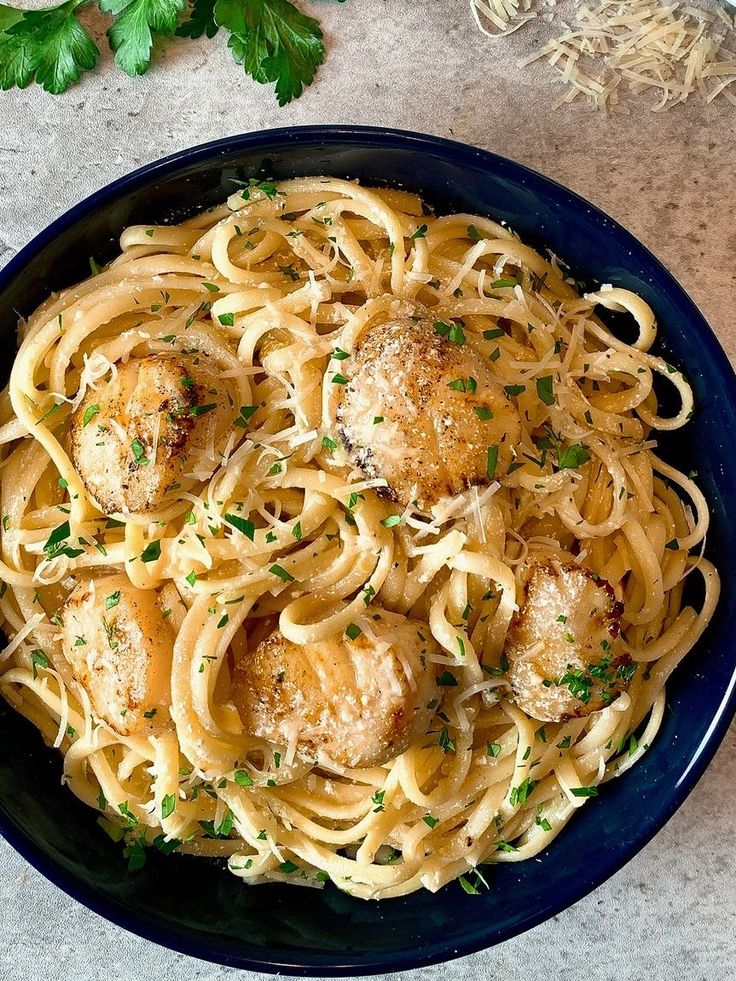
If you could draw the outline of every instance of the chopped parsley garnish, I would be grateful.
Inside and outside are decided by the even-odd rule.
[[[432,815],[427,813],[422,819],[424,823],[428,825],[429,828],[433,829],[440,821]]]
[[[446,670],[438,676],[436,680],[438,685],[444,687],[454,687],[459,685],[456,677],[448,670]]]
[[[348,379],[343,375],[339,373],[335,373],[331,380],[333,384],[344,385],[348,383]]]
[[[455,745],[449,734],[447,727],[442,726],[438,739],[438,744],[445,753],[450,752],[455,752]]]
[[[216,826],[213,821],[200,821],[199,823],[205,832],[206,837],[218,839],[221,838],[227,838],[232,830],[234,825],[234,814],[229,808],[220,824]]]
[[[351,640],[355,640],[362,632],[361,628],[355,623],[350,623],[346,628],[345,633]]]
[[[469,880],[465,875],[461,875],[457,878],[459,883],[464,892],[470,895],[479,895],[480,891],[478,887],[469,881]]]
[[[82,554],[83,549],[79,548],[74,548],[68,544],[64,544],[70,536],[70,526],[68,521],[66,521],[52,531],[43,548],[47,559],[50,560],[62,555],[66,556],[70,558],[74,558]],[[7,515],[3,520],[3,527],[7,531]]]
[[[576,797],[585,798],[597,796],[599,795],[598,787],[593,786],[586,786],[582,787],[571,788],[571,794]]]
[[[416,231],[409,237],[413,240],[425,237],[429,227],[425,224],[423,224],[416,229]]]
[[[324,436],[321,445],[331,453],[333,453],[337,448],[337,443],[328,436]]]
[[[488,421],[493,419],[494,415],[492,411],[486,407],[482,406],[475,406],[474,411],[478,418],[482,421]]]
[[[247,422],[250,418],[258,409],[257,405],[240,406],[240,416],[234,420],[234,424],[240,428],[247,429]]]
[[[204,405],[189,406],[188,415],[192,417],[197,417],[205,414],[217,408],[216,402]]]
[[[38,676],[38,668],[47,669],[49,666],[49,662],[47,656],[43,650],[39,649],[36,649],[31,651],[30,655],[33,668],[33,675],[34,681]]]
[[[381,523],[384,527],[389,528],[396,526],[400,524],[402,520],[402,515],[394,514],[382,519]]]
[[[536,386],[537,394],[541,401],[548,406],[552,405],[555,401],[555,397],[553,393],[553,377],[550,375],[537,378]]]
[[[119,589],[106,597],[105,605],[105,609],[108,610],[113,608],[118,605],[121,593]]]
[[[100,411],[100,408],[98,404],[95,404],[88,407],[85,411],[83,415],[83,428],[87,426],[92,420]]]
[[[480,241],[483,237],[477,229],[474,224],[467,225],[467,236],[473,241]]]
[[[209,282],[203,281],[200,285],[204,286],[207,291],[215,293],[220,291],[220,287],[217,285]]]
[[[102,622],[110,650],[116,650],[119,646],[119,642],[116,638],[116,628],[108,623],[106,619],[103,616]]]
[[[467,379],[461,378],[456,379],[448,383],[448,388],[457,391],[475,393],[477,387],[477,383],[475,379],[469,376]]]
[[[136,827],[139,823],[138,819],[130,810],[128,802],[124,801],[118,805],[118,809],[125,819],[130,827]]]
[[[526,386],[522,384],[515,384],[511,385],[504,386],[504,391],[508,397],[515,397],[521,394],[526,390]]]
[[[288,571],[278,564],[275,564],[270,567],[269,571],[274,575],[286,582],[294,581],[294,578]]]
[[[223,518],[230,523],[235,528],[252,541],[254,540],[255,526],[253,522],[238,515],[231,513],[226,513]]]
[[[569,469],[575,469],[590,459],[590,455],[586,448],[579,444],[572,444],[559,452],[558,457],[558,470]]]
[[[511,806],[522,805],[524,804],[536,786],[537,781],[527,778],[518,786],[513,788],[509,798],[509,802]]]
[[[581,669],[568,670],[568,672],[557,682],[552,683],[561,686],[567,686],[571,694],[576,697],[582,702],[586,704],[590,701],[591,695],[592,678]]]
[[[149,542],[141,555],[141,561],[145,563],[157,560],[161,554],[161,540],[154,540]]]
[[[131,442],[131,451],[135,461],[138,465],[143,466],[148,465],[150,461],[148,459],[145,454],[145,447],[137,437]]]
[[[163,834],[159,834],[152,841],[153,846],[163,854],[166,855],[173,853],[182,843],[182,841],[176,838],[168,839]]]
[[[241,786],[248,787],[253,785],[253,781],[249,773],[245,770],[236,770],[234,774],[234,781]]]
[[[489,479],[493,479],[496,474],[498,460],[499,448],[497,445],[487,447],[486,473]]]
[[[161,813],[162,819],[166,819],[174,812],[176,804],[176,799],[174,795],[168,794],[162,798]]]
[[[218,319],[220,323],[224,326],[234,326],[234,314],[231,312],[218,315]]]
[[[371,798],[371,802],[375,805],[373,808],[373,812],[376,813],[381,812],[385,810],[384,803],[385,790],[381,790],[376,792]]]
[[[488,742],[486,749],[486,754],[496,759],[500,754],[502,750],[501,744],[497,742]]]
[[[450,327],[448,338],[450,341],[459,345],[464,345],[466,338],[462,326],[454,323]]]
[[[454,322],[447,323],[440,321],[436,321],[433,326],[436,333],[447,338],[452,342],[461,345],[465,343],[465,335],[462,326]]]

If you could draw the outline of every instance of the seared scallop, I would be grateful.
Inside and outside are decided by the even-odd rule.
[[[126,575],[115,575],[79,583],[70,595],[63,609],[62,641],[64,654],[78,683],[86,690],[95,714],[122,735],[156,731],[169,720],[170,690],[170,674],[174,633],[159,604],[156,591],[135,589]]]
[[[351,358],[341,362],[341,372],[347,377],[337,410],[338,430],[353,462],[370,478],[385,477],[391,496],[403,506],[412,503],[426,511],[441,498],[504,475],[512,461],[512,449],[520,437],[520,422],[517,412],[494,379],[482,356],[469,346],[460,327],[407,318],[370,327],[361,338]]]
[[[560,721],[568,718],[586,716],[607,706],[627,687],[635,668],[624,649],[620,634],[620,618],[624,607],[616,600],[612,587],[589,569],[575,564],[550,560],[532,564],[526,571],[522,602],[509,630],[505,650],[510,662],[510,678],[517,705],[531,717],[543,721]]]
[[[426,732],[439,700],[435,671],[427,656],[438,651],[425,624],[383,611],[370,621],[370,634],[347,635],[300,646],[289,641],[277,630],[241,659],[234,672],[233,696],[246,732],[283,746],[295,745],[301,755],[310,759],[326,758],[346,767],[363,767],[383,764],[399,755]]]
[[[72,417],[71,428],[71,457],[90,494],[104,513],[141,513],[158,509],[168,491],[191,471],[202,478],[213,472],[218,461],[213,447],[231,421],[233,400],[228,388],[210,368],[190,357],[166,354],[135,358],[118,366],[116,374],[96,391],[89,391]]]

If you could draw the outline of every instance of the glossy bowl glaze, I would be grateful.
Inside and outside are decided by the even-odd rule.
[[[687,796],[712,757],[734,712],[735,662],[731,625],[736,619],[736,595],[727,577],[718,611],[704,638],[676,672],[668,688],[668,710],[654,746],[627,776],[604,786],[598,799],[587,804],[537,862],[497,865],[489,870],[490,891],[470,897],[453,883],[434,895],[425,892],[381,903],[359,901],[328,887],[320,892],[277,885],[246,888],[218,862],[152,853],[144,870],[128,875],[121,851],[96,825],[96,816],[59,785],[60,760],[23,719],[0,707],[0,831],[33,865],[80,902],[125,928],[168,947],[225,964],[266,971],[317,976],[377,973],[434,963],[498,943],[558,913],[607,879],[651,839]],[[714,515],[707,554],[724,569],[736,552],[736,523],[728,518],[736,504],[736,382],[725,355],[698,310],[664,267],[622,227],[572,192],[513,162],[471,147],[419,135],[367,128],[317,128],[277,130],[231,138],[176,154],[141,169],[92,195],[37,236],[0,274],[0,334],[5,352],[2,383],[6,380],[15,347],[17,316],[30,313],[47,294],[87,276],[89,255],[102,262],[115,255],[119,233],[127,224],[173,221],[223,199],[234,188],[229,178],[327,174],[413,189],[439,210],[478,212],[507,222],[529,243],[562,256],[579,282],[592,286],[607,282],[633,289],[652,304],[662,328],[659,350],[687,373],[696,391],[696,415],[687,429],[662,442],[664,454],[683,470],[696,469]]]

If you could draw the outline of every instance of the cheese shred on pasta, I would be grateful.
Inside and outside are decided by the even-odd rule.
[[[0,656],[0,691],[63,755],[65,781],[115,838],[125,837],[132,869],[143,861],[146,846],[225,859],[244,882],[282,881],[320,887],[327,881],[361,898],[384,898],[440,887],[459,876],[470,891],[482,886],[480,863],[522,861],[540,853],[606,780],[631,767],[647,750],[663,717],[666,679],[700,638],[718,599],[718,573],[703,555],[708,508],[694,480],[656,456],[656,432],[684,426],[693,408],[692,392],[681,372],[651,352],[657,328],[650,307],[632,292],[608,286],[582,296],[557,262],[524,245],[509,228],[479,215],[430,215],[413,194],[321,177],[280,182],[249,182],[222,205],[175,226],[131,226],[122,234],[120,255],[100,273],[48,300],[22,326],[20,348],[0,404],[2,539],[0,611],[9,645]],[[438,332],[449,352],[479,359],[516,419],[518,437],[510,447],[488,446],[487,474],[425,508],[392,500],[385,475],[359,469],[338,425],[339,405],[364,338],[386,321]],[[381,700],[419,699],[426,676],[437,688],[422,729],[397,756],[356,767],[305,748],[305,714],[294,713],[275,742],[252,734],[232,688],[276,625],[296,651],[350,643],[375,652]],[[524,610],[523,569],[559,567],[572,583],[578,567],[591,589],[604,580],[620,613],[623,689],[587,715],[585,672],[544,682],[578,702],[573,716],[545,723],[525,712],[510,683],[508,633]],[[102,506],[103,473],[93,494],[73,460],[121,433],[100,424],[105,384],[124,384],[137,358],[152,372],[183,361],[210,380],[211,404],[189,403],[193,417],[208,412],[195,450],[157,508],[130,513]],[[111,671],[117,685],[139,647],[113,625],[127,602],[150,648],[166,644],[164,630],[144,626],[162,615],[171,636],[166,677],[156,679],[157,701],[132,726],[132,688],[100,688]],[[156,419],[148,441],[133,440],[123,470],[153,478],[178,424],[177,409]],[[95,661],[85,629],[64,648],[72,591],[103,612],[88,628],[108,640]],[[407,430],[381,436],[386,466],[403,466]],[[596,311],[625,313],[636,328],[632,344],[615,336]],[[381,429],[382,401],[364,392],[361,432]],[[421,670],[399,631],[420,621]],[[679,408],[663,417],[658,408],[654,382],[670,387]],[[341,665],[316,660],[323,687],[342,684]],[[699,609],[683,602],[683,588],[694,572]],[[469,395],[480,382],[465,376],[448,387]],[[121,470],[107,475],[111,502],[124,482]],[[478,419],[493,427],[490,410],[479,406]],[[225,410],[223,428],[208,421]]]

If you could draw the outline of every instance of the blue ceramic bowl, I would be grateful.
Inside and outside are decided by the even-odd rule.
[[[685,799],[711,759],[736,708],[732,624],[736,619],[736,594],[727,577],[718,611],[705,636],[676,673],[668,689],[669,708],[653,748],[626,777],[607,785],[537,861],[492,867],[489,892],[469,897],[453,884],[436,895],[421,893],[380,904],[353,899],[329,886],[319,893],[274,884],[250,890],[226,872],[222,863],[152,853],[144,870],[128,875],[120,851],[95,824],[95,815],[59,785],[60,762],[28,724],[5,708],[0,709],[0,831],[29,861],[59,886],[96,912],[138,934],[179,951],[233,966],[299,975],[354,975],[403,969],[441,961],[498,943],[558,913],[607,879],[648,842]],[[88,255],[103,261],[113,257],[119,232],[128,224],[175,220],[227,196],[230,177],[328,174],[412,189],[440,210],[475,212],[506,220],[526,241],[562,256],[578,279],[589,285],[608,282],[635,290],[652,305],[663,328],[660,348],[691,377],[698,401],[695,419],[664,449],[682,470],[697,469],[714,516],[708,555],[725,570],[736,551],[736,524],[730,520],[736,485],[736,381],[725,355],[698,310],[662,265],[621,226],[579,197],[546,178],[491,153],[439,139],[378,129],[321,127],[277,130],[227,139],[165,158],[113,183],[75,207],[36,238],[0,273],[0,333],[6,354],[3,371],[7,374],[14,349],[17,314],[27,314],[52,290],[67,286],[88,275]]]

